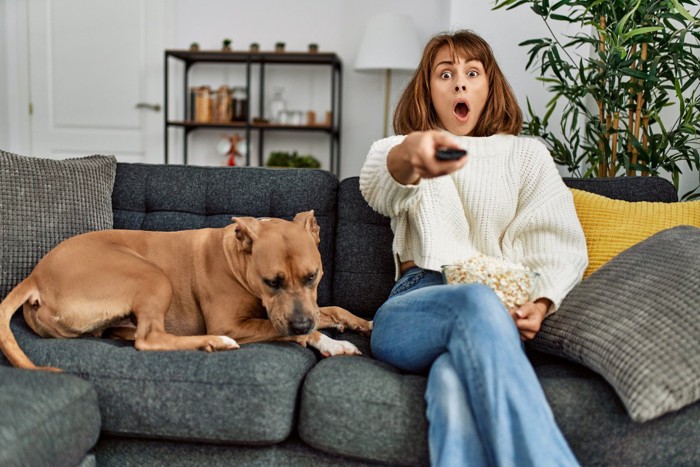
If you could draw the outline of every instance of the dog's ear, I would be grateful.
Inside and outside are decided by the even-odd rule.
[[[320,228],[316,220],[313,209],[309,211],[303,212],[298,213],[294,218],[294,222],[300,223],[313,237],[317,245],[320,243]]]
[[[257,234],[258,223],[257,219],[250,217],[233,217],[232,222],[236,224],[234,228],[235,236],[239,243],[241,250],[246,253],[251,253],[253,241],[257,239],[258,235]]]

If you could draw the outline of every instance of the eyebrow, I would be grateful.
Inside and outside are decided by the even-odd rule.
[[[443,65],[454,66],[454,62],[450,60],[444,60],[440,62],[435,64],[433,68],[434,70]],[[473,62],[480,63],[481,63],[481,61],[477,59],[470,59],[465,62],[465,66]],[[482,66],[483,68],[483,63]]]
[[[442,65],[454,65],[454,62],[452,61],[442,61],[434,65],[434,68],[436,68]]]

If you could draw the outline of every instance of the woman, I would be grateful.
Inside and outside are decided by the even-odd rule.
[[[533,139],[518,136],[522,122],[521,110],[487,43],[471,31],[437,35],[428,42],[417,70],[398,103],[393,125],[397,135],[373,143],[361,172],[360,185],[364,197],[375,210],[390,217],[394,234],[393,249],[398,279],[389,298],[375,314],[371,344],[374,356],[408,372],[429,372],[426,394],[430,456],[432,465],[577,465],[575,458],[559,430],[520,340],[533,339],[546,315],[555,311],[567,293],[580,281],[587,264],[586,244],[570,193],[564,185],[545,146]],[[508,311],[491,290],[483,285],[443,285],[440,266],[459,262],[480,254],[522,264],[541,274],[530,301]],[[438,148],[467,149],[467,155],[457,160],[443,161],[435,157]]]

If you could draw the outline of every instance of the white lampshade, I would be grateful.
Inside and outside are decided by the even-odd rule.
[[[359,70],[412,70],[417,68],[422,50],[414,24],[411,18],[407,15],[392,13],[384,13],[374,17],[367,23],[362,40],[356,57],[355,68]]]

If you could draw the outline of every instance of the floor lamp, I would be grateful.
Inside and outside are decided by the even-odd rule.
[[[358,51],[354,69],[361,70],[385,70],[384,126],[383,133],[384,137],[388,137],[388,128],[390,99],[391,77],[392,70],[413,70],[417,67],[421,52],[421,47],[415,27],[411,18],[402,14],[387,13],[374,16],[367,24]]]

